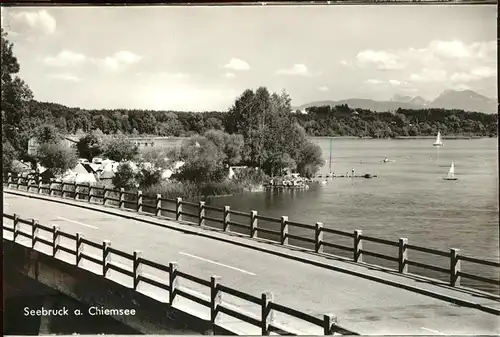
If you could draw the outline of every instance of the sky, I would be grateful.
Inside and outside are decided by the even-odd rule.
[[[470,89],[492,98],[497,98],[497,8],[493,5],[366,5],[350,6],[328,5],[300,6],[268,6],[189,6],[107,7],[3,7],[1,21],[21,66],[19,76],[27,82],[37,100],[54,102],[70,106],[91,109],[141,109],[198,111],[227,110],[244,90],[265,86],[272,92],[289,92],[294,106],[318,100],[338,100],[352,98],[388,100],[396,94],[434,99],[445,90]]]

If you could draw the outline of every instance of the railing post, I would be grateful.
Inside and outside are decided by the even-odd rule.
[[[174,303],[175,295],[176,295],[175,291],[178,286],[178,281],[177,274],[178,266],[177,262],[171,262],[169,265],[169,300],[171,307]]]
[[[78,191],[78,187],[79,187],[77,183],[76,182],[75,180],[74,187],[74,196],[73,194],[74,200],[78,200],[78,195],[79,195]]]
[[[51,180],[49,183],[49,196],[52,196],[53,194],[52,184],[53,184]]]
[[[250,237],[253,238],[257,237],[257,227],[258,223],[257,218],[257,211],[253,210],[250,213]]]
[[[336,332],[334,328],[338,323],[337,317],[335,315],[331,314],[325,314],[324,317],[324,322],[323,326],[324,330],[324,335],[332,335]]]
[[[102,264],[103,270],[103,277],[106,277],[106,273],[108,269],[108,263],[111,262],[111,254],[109,253],[109,249],[111,246],[111,242],[108,240],[104,240],[103,242],[102,251],[103,261],[102,259],[103,266]]]
[[[59,230],[59,226],[57,225],[53,225],[53,251],[52,256],[54,257],[56,256],[60,240]]]
[[[12,174],[13,173],[9,172],[8,173],[7,188],[10,188],[10,186],[12,183]]]
[[[124,188],[120,188],[119,201],[119,208],[122,209],[124,208],[124,196],[125,196],[124,192]]]
[[[205,224],[205,202],[203,201],[199,201],[198,210],[198,222],[199,226],[204,226]]]
[[[460,286],[460,276],[461,264],[459,255],[460,253],[460,249],[452,248],[450,250],[450,285],[453,286]]]
[[[220,282],[221,278],[218,276],[212,276],[211,279],[211,299],[210,303],[211,303],[210,317],[212,325],[212,331],[215,336],[216,325],[219,321],[217,315],[217,307],[222,304],[222,292],[218,290],[218,287],[217,287]]]
[[[38,194],[41,194],[42,192],[42,182],[40,179],[38,182]]]
[[[90,203],[92,198],[92,187],[89,183],[88,198],[88,203]]]
[[[226,233],[227,232],[231,231],[230,226],[230,206],[226,206],[228,205],[224,206],[223,221],[223,229]]]
[[[65,192],[64,188],[66,184],[64,183],[66,182],[61,182],[61,198],[64,198],[65,196]]]
[[[318,253],[322,253],[323,251],[323,244],[322,246],[323,240],[323,223],[321,222],[316,222],[315,229],[315,251]]]
[[[182,219],[182,198],[178,197],[176,199],[176,219],[177,221],[181,221]]]
[[[138,190],[137,193],[137,212],[142,212],[142,204],[143,200],[142,191]]]
[[[77,232],[76,235],[76,266],[78,266],[81,259],[81,255],[83,251],[84,247],[82,244],[82,240],[83,236],[80,232]]]
[[[19,186],[20,188],[22,178],[20,177],[18,177],[17,181],[17,185],[16,183],[17,187],[15,188],[19,189]]]
[[[134,281],[133,286],[136,291],[140,280],[139,279],[141,275],[142,271],[142,266],[139,260],[140,259],[142,255],[141,251],[137,250],[135,250],[133,254],[134,259],[133,264]]]
[[[103,187],[103,203],[104,207],[106,205],[107,189],[106,187]]]
[[[362,252],[361,254],[362,246],[362,241],[361,237],[362,233],[362,230],[355,230],[354,233],[354,261],[357,262],[362,262]]]
[[[261,296],[261,335],[269,335],[270,333],[269,328],[272,323],[273,323],[274,319],[274,311],[271,309],[270,304],[274,299],[274,297],[273,293],[267,292],[269,293],[263,293]]]
[[[157,194],[156,197],[156,216],[160,216],[161,214],[161,194]]]
[[[38,225],[35,219],[32,219],[31,223],[32,229],[32,248],[34,248],[36,243],[37,233],[37,225]]]
[[[13,242],[15,242],[18,234],[16,233],[18,232],[19,216],[16,214],[14,214],[13,217]]]
[[[399,241],[399,249],[398,262],[399,266],[398,269],[399,273],[407,273],[408,271],[408,266],[407,262],[408,258],[408,253],[407,249],[408,239],[406,238],[400,238]]]
[[[289,228],[288,223],[288,216],[282,216],[281,219],[280,238],[280,243],[283,245],[288,245],[289,240],[288,233]]]

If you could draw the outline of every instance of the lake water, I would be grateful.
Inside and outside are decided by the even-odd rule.
[[[448,251],[452,248],[461,248],[461,254],[498,261],[499,255],[498,153],[497,138],[466,140],[444,140],[444,147],[432,147],[433,139],[389,140],[334,138],[332,142],[332,171],[340,175],[355,169],[356,174],[370,173],[379,175],[374,179],[351,178],[333,178],[326,185],[312,184],[310,190],[267,191],[234,196],[211,198],[206,203],[215,206],[229,205],[232,209],[244,211],[257,210],[260,214],[275,217],[288,216],[290,221],[309,223],[323,222],[325,227],[353,231],[360,228],[364,234],[396,241],[400,238],[408,238],[410,244]],[[411,251],[408,258],[449,269],[448,259]],[[462,262],[462,271],[497,278],[499,274],[491,268]],[[322,149],[326,163],[320,172],[329,173],[330,138],[312,138]],[[365,249],[397,256],[397,247],[386,247],[376,244],[364,243]],[[337,243],[352,246],[352,239],[333,236],[324,239]],[[456,181],[443,180],[453,160],[455,164]],[[394,267],[396,263],[367,257],[366,261]],[[463,279],[461,283],[483,288],[484,284]],[[313,236],[311,231],[298,229],[290,233]],[[426,275],[446,279],[442,274],[419,270]],[[170,139],[168,146],[179,145],[182,139]],[[278,229],[278,226],[259,222],[263,226]],[[339,255],[350,256],[349,252],[339,251]],[[386,156],[391,162],[381,163]]]

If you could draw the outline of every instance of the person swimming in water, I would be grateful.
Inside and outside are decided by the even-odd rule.
[[[389,162],[389,161],[388,157],[385,157],[383,161],[385,163]]]

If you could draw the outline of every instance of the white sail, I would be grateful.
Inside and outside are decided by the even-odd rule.
[[[439,131],[436,138],[436,141],[432,144],[435,146],[442,146],[443,144],[441,137],[441,135]]]
[[[452,162],[452,163],[447,176],[447,179],[453,179],[455,178],[454,169],[454,162]]]

